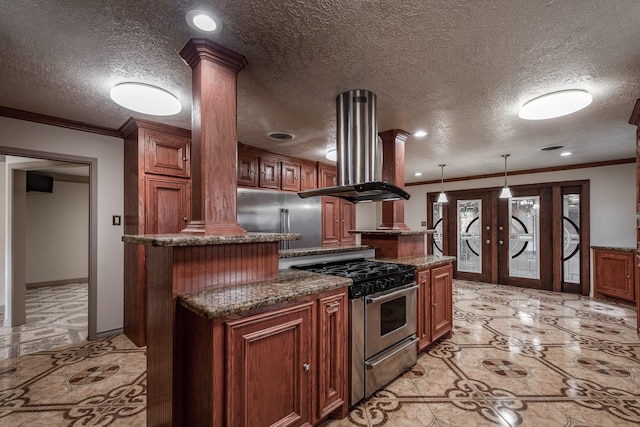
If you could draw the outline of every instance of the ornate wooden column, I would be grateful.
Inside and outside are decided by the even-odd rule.
[[[404,187],[405,141],[410,134],[400,129],[393,129],[378,133],[382,140],[383,154],[382,180],[402,188]],[[380,230],[408,230],[409,228],[404,222],[404,200],[382,202],[382,223],[376,228]]]
[[[237,165],[237,102],[236,98],[237,84],[237,73],[247,65],[246,57],[206,39],[190,39],[179,54],[192,69],[192,140],[191,145],[192,163],[192,221],[182,233],[214,235],[235,235],[246,234],[237,221]]]

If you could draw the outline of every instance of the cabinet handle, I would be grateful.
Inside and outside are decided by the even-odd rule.
[[[310,365],[309,363],[305,363],[304,365],[303,363],[303,368],[305,371],[309,371],[310,369]]]
[[[189,159],[185,157],[182,158],[183,161],[187,161]]]
[[[336,307],[340,305],[340,302],[339,301],[335,301],[335,302],[326,303],[326,306],[329,307]]]

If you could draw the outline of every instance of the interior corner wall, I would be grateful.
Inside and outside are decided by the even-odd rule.
[[[26,281],[26,285],[48,282],[61,282],[88,277],[89,231],[89,185],[84,183],[60,181],[55,180],[52,193],[28,192],[26,196]]]
[[[6,302],[5,298],[6,288],[6,284],[8,279],[7,274],[8,271],[6,267],[7,257],[6,247],[8,226],[7,225],[7,187],[7,168],[5,160],[0,160],[0,273],[0,306],[5,306]],[[0,318],[0,325],[2,325],[2,318]]]
[[[123,328],[123,244],[121,240],[123,233],[122,226],[112,226],[112,215],[123,215],[124,196],[123,139],[4,117],[0,117],[0,146],[11,147],[16,149],[31,150],[47,153],[86,157],[97,159],[97,296],[97,309],[96,330],[98,334]]]

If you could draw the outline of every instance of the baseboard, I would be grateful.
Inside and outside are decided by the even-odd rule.
[[[26,289],[30,289],[48,286],[53,286],[71,284],[88,283],[88,277],[84,277],[82,278],[77,278],[58,280],[41,282],[29,283],[26,284]]]
[[[96,335],[96,339],[101,339],[113,336],[119,335],[124,333],[124,329],[123,328],[120,328],[116,329],[107,331],[99,332]]]

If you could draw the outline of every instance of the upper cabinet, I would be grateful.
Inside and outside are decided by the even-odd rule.
[[[142,133],[144,140],[144,160],[145,172],[155,174],[186,178],[190,178],[190,138],[185,136],[174,135],[152,129],[142,129]]]
[[[318,171],[317,162],[283,156],[239,143],[238,148],[237,182],[240,187],[255,187],[278,190],[296,192],[315,189],[318,187]]]
[[[319,188],[321,188],[337,186],[337,173],[336,166],[322,163],[318,163],[319,179]]]

